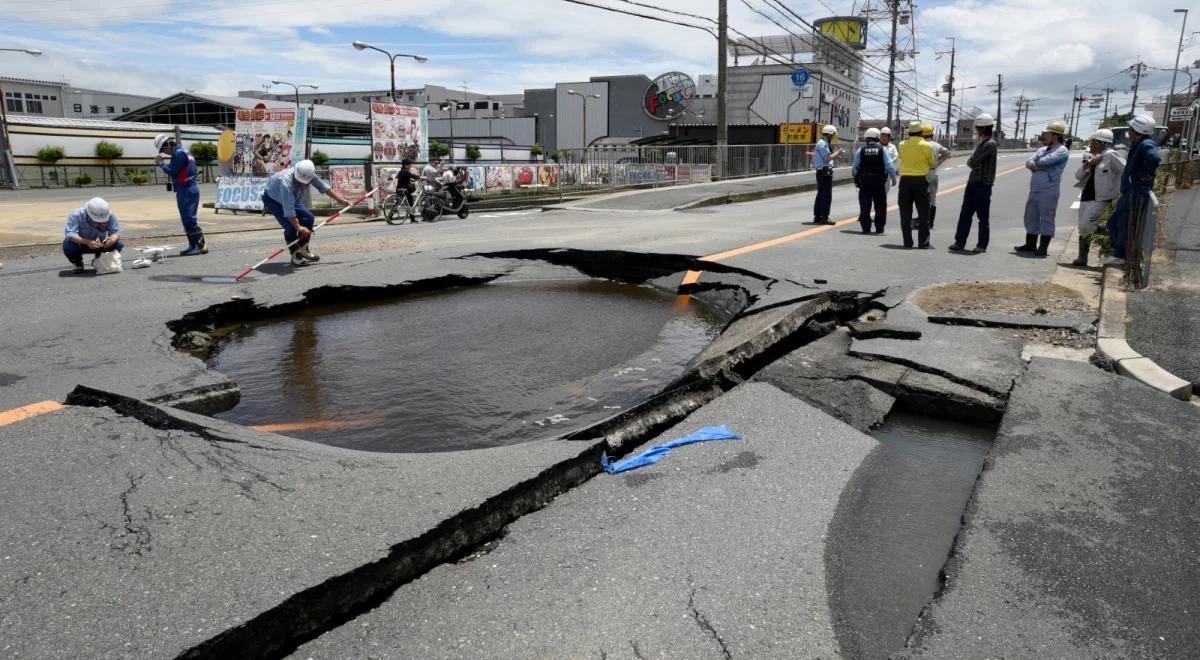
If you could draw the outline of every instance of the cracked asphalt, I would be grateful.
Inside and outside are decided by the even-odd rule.
[[[932,326],[898,306],[886,323],[918,327],[921,339],[845,338],[873,363],[831,350],[838,361],[819,368],[833,385],[853,381],[857,390],[818,402],[796,386],[817,362],[791,359],[792,377],[736,385],[716,347],[710,351],[709,383],[651,405],[651,419],[584,442],[553,441],[466,452],[364,456],[137,402],[233,383],[173,348],[168,322],[217,305],[232,309],[303,305],[440,278],[553,277],[560,266],[461,256],[563,247],[595,252],[610,271],[625,265],[611,250],[702,257],[789,235],[765,248],[722,256],[720,263],[769,277],[704,272],[699,285],[723,304],[761,309],[718,345],[744,353],[745,365],[770,356],[783,327],[800,327],[806,307],[788,301],[842,291],[885,291],[877,302],[894,308],[919,287],[948,282],[1050,280],[1056,260],[1017,257],[1007,247],[1020,242],[1027,176],[1022,170],[1001,175],[993,192],[992,251],[971,257],[946,251],[967,171],[957,157],[944,168],[933,251],[902,251],[893,210],[884,236],[857,234],[855,221],[829,229],[810,227],[811,193],[679,213],[652,209],[505,214],[425,225],[331,225],[313,243],[327,259],[304,270],[273,263],[237,285],[204,283],[202,276],[230,276],[280,245],[278,231],[224,235],[206,257],[178,258],[112,277],[71,276],[61,254],[1,259],[0,303],[13,312],[0,319],[0,413],[39,402],[62,402],[78,384],[128,397],[75,405],[0,426],[3,463],[0,551],[0,655],[11,657],[228,657],[234,648],[245,657],[833,657],[840,654],[824,564],[831,518],[855,471],[877,443],[865,432],[896,403],[936,414],[948,391],[986,411],[1017,382],[1001,429],[1014,428],[1010,418],[1066,433],[1079,457],[1136,460],[1145,443],[1108,443],[1094,450],[1072,430],[1166,439],[1174,452],[1116,490],[1096,487],[1110,470],[1092,459],[1063,464],[1058,453],[1014,451],[990,458],[949,563],[957,576],[927,611],[928,633],[908,650],[945,658],[968,646],[983,655],[1037,655],[1040,647],[1019,635],[1024,615],[1009,606],[1004,589],[1016,583],[1029,606],[1064,612],[1074,631],[1047,647],[1066,657],[1099,649],[1183,649],[1144,645],[1152,627],[1182,631],[1197,606],[1194,572],[1174,570],[1180,589],[1156,617],[1100,616],[1081,594],[1063,601],[1062,580],[1088,580],[1088,594],[1102,603],[1145,603],[1097,573],[1143,576],[1194,563],[1187,503],[1194,489],[1150,489],[1155,474],[1194,463],[1194,417],[1090,365],[1036,359],[1032,371],[1019,360],[1020,344],[981,329]],[[1073,479],[1055,487],[1123,532],[1110,537],[1107,564],[1073,545],[1078,562],[1013,559],[981,571],[996,553],[1043,546],[1042,527],[1074,524],[1048,511],[1043,485],[1068,468]],[[729,423],[745,439],[685,446],[655,466],[617,477],[594,476],[603,447],[674,437],[705,423]],[[1131,528],[1128,507],[1144,499],[1183,517],[1165,525],[1166,513]],[[849,219],[857,213],[852,187],[835,187],[832,218]],[[1075,221],[1065,189],[1052,254],[1061,251]],[[1007,529],[1004,549],[971,541],[988,529]],[[859,405],[866,396],[874,410],[867,418],[838,415]],[[651,280],[669,288],[683,276],[667,270]],[[1020,167],[1024,156],[1004,154],[998,171]],[[1075,539],[1098,532],[1081,518]],[[1056,389],[1056,377],[1078,371],[1078,379]],[[534,319],[552,333],[554,314]],[[470,562],[444,562],[474,549]],[[1035,466],[1045,483],[1024,479]],[[1143,552],[1160,533],[1169,541]]]

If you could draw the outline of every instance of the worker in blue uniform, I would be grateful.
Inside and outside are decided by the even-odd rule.
[[[834,138],[837,134],[837,128],[831,125],[826,125],[822,131],[823,136],[814,147],[812,166],[815,172],[817,187],[817,194],[814,201],[814,224],[836,224],[829,217],[831,207],[832,193],[833,171],[836,159],[843,153],[842,149],[833,150],[831,145]]]
[[[897,178],[897,172],[888,151],[880,143],[880,130],[875,128],[869,128],[865,133],[866,143],[855,152],[852,164],[852,175],[859,192],[859,202],[860,208],[859,223],[864,234],[870,234],[872,225],[871,210],[874,206],[874,231],[878,234],[882,234],[886,223],[886,215],[888,183],[895,185]]]
[[[199,226],[197,217],[200,200],[200,194],[197,182],[197,169],[194,157],[171,137],[165,134],[159,134],[154,140],[156,150],[155,163],[169,176],[176,195],[176,199],[181,222],[188,241],[188,247],[180,252],[180,256],[189,256],[208,253],[208,248],[202,231]]]
[[[1121,176],[1120,197],[1107,222],[1107,227],[1113,246],[1113,255],[1105,261],[1105,265],[1123,265],[1126,257],[1127,243],[1137,224],[1144,223],[1154,203],[1152,191],[1161,156],[1153,135],[1155,129],[1154,122],[1149,116],[1135,116],[1129,123],[1131,144],[1129,148],[1126,164]]]
[[[1069,152],[1062,140],[1067,127],[1063,121],[1052,121],[1043,131],[1041,137],[1043,145],[1026,163],[1026,168],[1031,171],[1030,190],[1024,213],[1024,224],[1026,231],[1026,242],[1013,248],[1019,254],[1031,254],[1041,257],[1047,256],[1048,247],[1055,232],[1055,221],[1063,173],[1069,159]]]

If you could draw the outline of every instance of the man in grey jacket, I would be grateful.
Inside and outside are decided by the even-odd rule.
[[[1090,136],[1088,151],[1075,174],[1077,181],[1076,187],[1082,188],[1078,219],[1079,241],[1079,255],[1071,264],[1077,266],[1086,266],[1090,241],[1089,236],[1097,231],[1099,219],[1110,203],[1120,195],[1120,183],[1125,164],[1116,151],[1112,149],[1113,133],[1108,129],[1100,129]]]
[[[973,217],[977,216],[979,220],[977,242],[973,252],[978,253],[986,252],[990,238],[990,205],[996,170],[998,146],[993,138],[994,120],[989,114],[983,113],[976,117],[974,124],[979,141],[972,155],[967,162],[970,172],[966,186],[955,235],[955,240],[949,249],[953,251],[964,251],[971,228]]]

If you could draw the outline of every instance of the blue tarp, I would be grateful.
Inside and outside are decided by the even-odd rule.
[[[670,453],[672,448],[694,443],[715,440],[734,440],[742,438],[726,426],[707,426],[696,432],[684,437],[653,446],[649,449],[639,454],[625,458],[614,463],[610,461],[606,453],[602,455],[601,464],[603,470],[609,474],[615,474],[653,464]]]

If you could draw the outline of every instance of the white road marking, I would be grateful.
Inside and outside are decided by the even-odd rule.
[[[478,215],[481,218],[491,218],[506,217],[528,215],[538,213],[541,211],[514,211],[514,212],[487,214]]]

